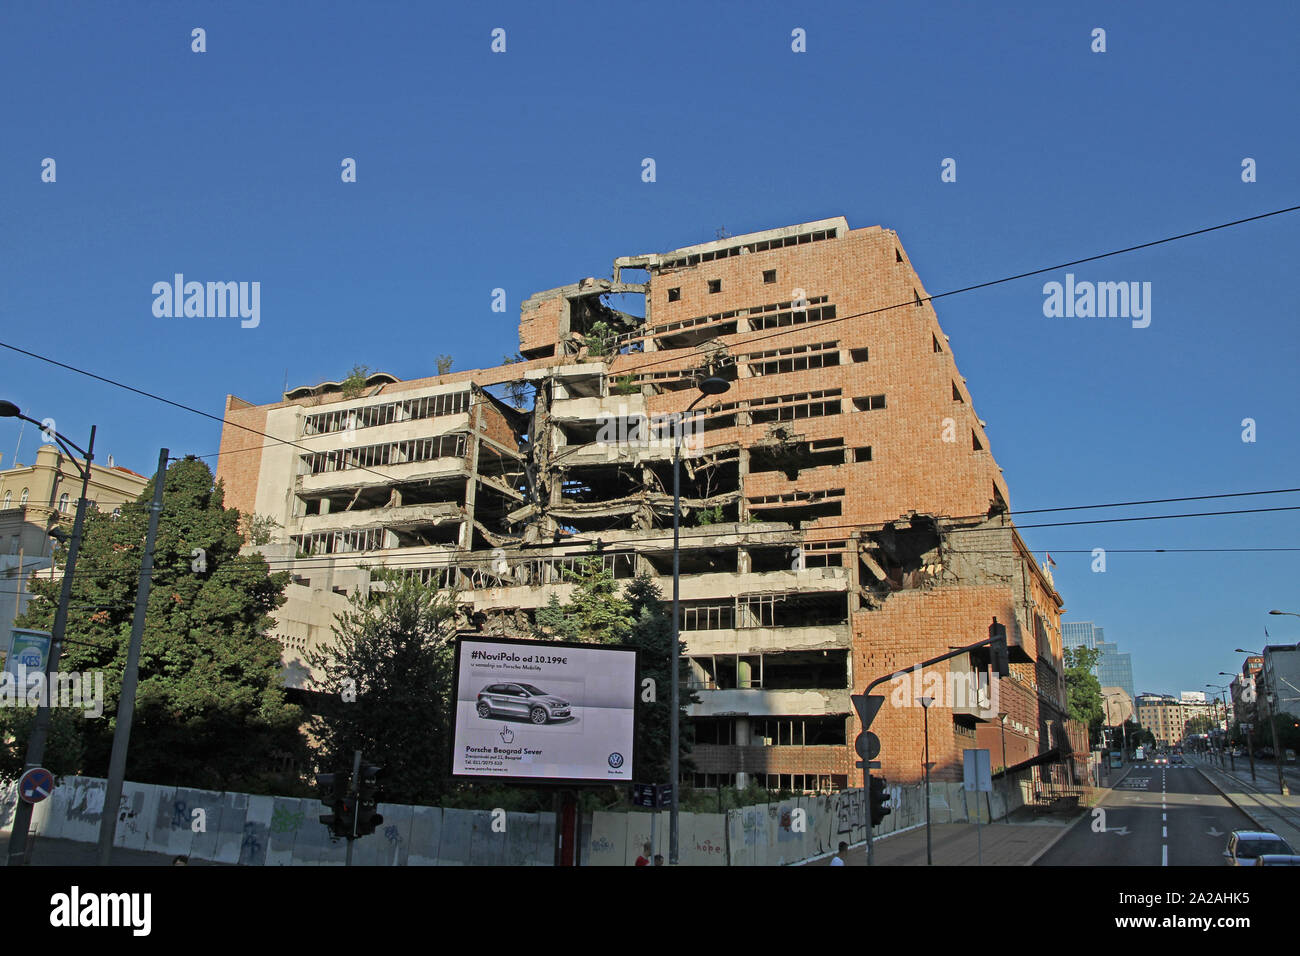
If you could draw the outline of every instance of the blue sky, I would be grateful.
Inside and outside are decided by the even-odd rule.
[[[277,399],[283,387],[340,378],[357,362],[406,378],[427,375],[444,352],[462,369],[491,365],[516,347],[517,304],[531,292],[610,272],[612,258],[829,216],[896,229],[931,294],[1300,203],[1295,3],[1157,4],[847,4],[481,4],[477,10],[417,3],[287,5],[141,2],[133,4],[7,4],[0,8],[0,340],[220,415],[227,392],[260,403]],[[1151,282],[1151,325],[1139,330],[1123,319],[1045,318],[1042,285],[1063,272],[940,300],[936,307],[1010,486],[1015,510],[1300,486],[1295,390],[1300,349],[1293,281],[1300,212],[1070,269],[1078,280]],[[1300,611],[1300,553],[1121,554],[1123,548],[1280,548],[1297,546],[1298,513],[1281,513],[1025,530],[1031,548],[1053,551],[1069,620],[1094,620],[1133,657],[1138,691],[1194,690],[1241,663],[1233,647],[1300,641],[1300,619],[1266,616],[1271,607]],[[146,473],[164,444],[175,454],[216,452],[218,423],[1,349],[3,396],[80,441],[98,423],[100,455]],[[179,272],[193,279],[261,282],[261,325],[242,330],[237,319],[154,318],[152,285]],[[1298,495],[1021,518],[1022,523],[1300,504]],[[0,452],[9,466],[20,436],[13,422],[0,424]],[[340,182],[342,158],[357,159],[357,183]],[[493,288],[507,289],[508,313],[490,311]],[[506,53],[489,51],[493,28],[506,29]],[[192,28],[205,28],[207,53],[191,52]],[[57,182],[40,182],[43,158],[56,159]],[[642,158],[655,158],[657,182],[641,182]],[[1091,571],[1095,547],[1108,548],[1106,573]],[[957,182],[940,182],[940,163],[955,158]],[[1257,161],[1257,182],[1242,183],[1242,158]],[[806,30],[807,53],[791,52],[793,29]],[[1256,420],[1256,442],[1242,442],[1242,418]],[[1091,52],[1096,27],[1106,29],[1106,53]],[[30,461],[36,443],[29,428],[18,459]]]

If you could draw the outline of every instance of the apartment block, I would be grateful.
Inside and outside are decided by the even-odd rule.
[[[536,609],[572,590],[563,573],[594,551],[620,582],[646,572],[672,594],[673,449],[681,445],[681,628],[693,688],[694,784],[821,790],[861,783],[852,742],[860,729],[849,697],[880,676],[905,674],[877,689],[887,700],[871,729],[882,739],[882,774],[901,783],[920,779],[925,744],[920,696],[931,697],[929,744],[936,778],[959,780],[964,749],[988,747],[995,767],[1035,764],[1072,774],[1062,663],[1061,596],[1021,539],[1009,514],[1010,492],[938,319],[896,233],[880,227],[853,229],[840,217],[614,260],[611,277],[586,279],[535,294],[521,305],[517,363],[402,382],[388,375],[296,389],[262,406],[229,396],[218,468],[228,504],[272,518],[282,529],[265,553],[295,571],[288,602],[277,617],[290,683],[307,686],[305,650],[329,638],[329,624],[353,589],[369,586],[365,565],[386,565],[458,590],[465,628],[486,634],[529,636]],[[1012,679],[990,682],[988,655],[977,653],[921,673],[912,665],[985,638],[994,619],[1005,625],[1011,642]],[[727,381],[726,393],[704,396],[697,386],[705,376]]]
[[[32,465],[15,462],[11,467],[0,470],[0,582],[0,627],[4,636],[0,643],[0,656],[7,649],[9,628],[26,607],[30,598],[29,584],[35,575],[46,577],[62,573],[54,568],[53,556],[55,541],[50,534],[61,526],[70,533],[82,484],[80,469],[56,444],[43,444],[37,448]],[[111,514],[124,503],[136,500],[149,482],[146,477],[115,463],[110,455],[103,464],[92,463],[88,497],[91,507]]]

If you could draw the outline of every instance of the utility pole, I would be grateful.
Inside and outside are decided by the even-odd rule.
[[[43,763],[50,722],[50,688],[58,684],[52,679],[56,674],[66,627],[74,574],[88,503],[88,486],[91,478],[96,426],[91,426],[89,447],[83,454],[85,466],[81,467],[66,446],[71,443],[55,432],[53,436],[67,453],[73,464],[81,470],[82,486],[70,539],[59,601],[54,620],[50,647],[45,670],[45,691],[38,706],[29,738],[24,767],[25,771],[40,767]],[[20,799],[15,810],[9,844],[8,865],[25,865],[33,805]],[[0,417],[18,417],[25,421],[30,420],[18,413],[17,407],[7,402],[0,402]],[[52,574],[55,565],[51,562]]]
[[[162,506],[169,450],[163,447],[160,452],[139,579],[131,633],[123,677],[99,836],[98,865],[109,866],[122,792],[138,681],[139,656],[150,591],[156,539]]]

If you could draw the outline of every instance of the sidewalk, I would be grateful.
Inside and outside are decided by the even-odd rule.
[[[1194,764],[1214,787],[1230,802],[1252,820],[1258,828],[1274,832],[1286,839],[1295,849],[1300,850],[1300,797],[1288,779],[1291,796],[1281,796],[1277,782],[1275,765],[1269,764],[1262,768],[1257,763],[1255,783],[1251,783],[1249,767],[1245,760],[1238,757],[1236,773],[1197,756]]]
[[[61,839],[47,838],[37,835],[31,854],[31,866],[95,867],[98,863],[98,844]],[[115,846],[111,851],[110,866],[173,866],[174,855],[134,850]],[[9,830],[0,831],[0,866],[4,866],[8,859]],[[190,859],[188,865],[212,866],[225,865],[198,859]]]
[[[932,862],[937,866],[1029,866],[1068,831],[1070,826],[1080,818],[1078,813],[1062,816],[1045,816],[1034,819],[1017,810],[1010,823],[997,822],[981,824],[978,834],[976,824],[964,823],[932,824]],[[899,833],[876,839],[874,849],[876,866],[923,866],[927,863],[925,826],[921,825]],[[852,866],[867,866],[865,843],[849,849],[845,864]],[[811,866],[828,866],[831,858],[827,857],[805,864]]]

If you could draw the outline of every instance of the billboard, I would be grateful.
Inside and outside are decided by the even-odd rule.
[[[44,673],[52,638],[51,632],[47,632],[14,628],[11,632],[11,636],[4,660],[3,670],[21,679],[27,674]]]
[[[637,662],[634,649],[584,644],[525,641],[503,638],[461,637],[456,646],[451,775],[549,783],[624,783],[632,781]]]

